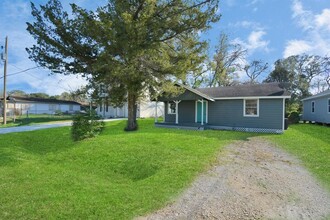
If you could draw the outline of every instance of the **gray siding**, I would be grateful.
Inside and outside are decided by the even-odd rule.
[[[165,122],[171,123],[175,123],[176,117],[176,115],[174,114],[168,114],[168,102],[165,102],[164,105],[165,110],[164,108],[165,116]]]
[[[178,110],[179,116],[179,123],[195,123],[195,101],[181,101],[179,104],[179,112]]]
[[[214,102],[208,101],[208,124],[216,126],[241,127],[250,128],[278,129],[282,129],[283,123],[283,99],[259,99],[259,117],[244,117],[243,113],[244,99],[240,99],[238,100],[218,100]],[[195,101],[181,101],[179,104],[178,114],[179,112],[179,123],[195,123],[195,112],[196,110]],[[165,102],[165,122],[175,123],[175,114],[168,114],[168,104],[169,103]]]
[[[209,124],[220,126],[236,127],[259,128],[278,129],[282,129],[283,121],[283,99],[259,99],[259,117],[244,117],[243,112],[244,99],[238,100],[218,100],[215,102],[209,102],[209,106],[208,119]]]
[[[330,95],[322,97],[308,100],[304,101],[303,102],[303,115],[302,119],[308,121],[313,121],[323,123],[330,123],[330,113],[328,113],[328,100],[330,97]],[[311,110],[312,109],[311,104],[313,100],[315,103],[315,111],[313,114]]]
[[[182,101],[178,104],[179,122],[180,123],[194,123],[195,121],[195,101]],[[176,115],[174,114],[168,114],[168,102],[165,102],[165,122],[174,123],[175,123]]]

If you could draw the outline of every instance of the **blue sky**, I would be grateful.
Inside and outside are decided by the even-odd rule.
[[[219,10],[219,12],[222,16],[219,22],[213,25],[212,29],[207,32],[202,34],[202,39],[208,39],[210,43],[210,55],[212,55],[219,36],[220,32],[226,33],[231,41],[242,45],[249,51],[244,62],[248,62],[255,59],[270,63],[271,67],[265,75],[272,70],[272,64],[278,59],[287,57],[291,55],[304,53],[313,54],[324,56],[326,55],[330,56],[330,0],[221,0]],[[29,60],[24,48],[30,46],[35,42],[26,30],[26,21],[32,21],[29,1],[17,0],[0,0],[0,45],[4,45],[5,36],[9,36],[9,59],[8,74],[12,74],[36,66],[33,62]],[[53,95],[59,94],[65,91],[73,91],[86,83],[83,78],[75,76],[49,75],[49,71],[41,69],[33,69],[26,72],[10,76],[8,76],[7,86],[7,90],[19,89],[28,93],[37,92],[43,92]],[[68,3],[73,2],[83,7],[93,9],[104,4],[105,0],[98,1],[92,0],[63,0],[63,4],[66,9],[69,9]],[[0,65],[0,91],[4,90],[2,81],[3,73],[3,62]],[[39,1],[31,0],[36,4],[43,4],[47,1]],[[245,80],[242,74],[240,79]]]

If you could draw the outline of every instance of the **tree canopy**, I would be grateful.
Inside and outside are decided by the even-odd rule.
[[[71,13],[64,11],[59,0],[49,0],[46,4],[39,7],[32,3],[32,14],[35,20],[33,23],[27,23],[27,30],[35,38],[37,43],[27,50],[31,59],[43,67],[50,69],[53,73],[72,74],[81,74],[87,77],[95,88],[101,83],[105,84],[113,102],[128,102],[128,122],[126,130],[137,130],[136,113],[137,109],[136,102],[148,90],[152,96],[162,87],[169,85],[168,80],[184,79],[188,72],[197,68],[200,64],[199,54],[205,47],[206,42],[199,41],[198,33],[210,28],[211,23],[218,21],[220,17],[217,13],[218,0],[109,0],[105,6],[99,7],[94,11],[81,8],[75,4],[71,4]]]

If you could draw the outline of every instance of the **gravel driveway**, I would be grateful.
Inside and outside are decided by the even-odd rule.
[[[265,140],[260,138],[252,138],[247,141],[237,142],[226,147],[219,157],[218,162],[212,169],[198,177],[198,178],[175,202],[160,210],[147,216],[137,218],[140,219],[330,219],[330,197],[328,192],[324,190],[310,173],[303,168],[298,160],[279,149],[273,146]]]

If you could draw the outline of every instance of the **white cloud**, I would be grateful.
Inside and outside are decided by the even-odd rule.
[[[301,1],[299,0],[294,0],[292,5],[292,9],[293,13],[292,17],[299,27],[301,27],[304,33],[304,37],[301,39],[292,39],[287,41],[283,56],[286,57],[291,55],[295,55],[304,53],[320,55],[322,56],[330,54],[330,8],[323,9],[323,11],[319,14],[314,13],[311,11],[305,10]]]
[[[240,44],[245,48],[248,50],[248,54],[252,54],[257,50],[267,52],[271,51],[270,50],[268,47],[269,43],[269,41],[264,40],[263,37],[267,34],[265,31],[261,30],[253,30],[249,35],[246,41],[244,41],[239,38],[234,39],[232,42],[232,43],[236,44]]]
[[[328,30],[329,32],[330,30],[330,9],[324,9],[321,14],[315,16],[315,19],[317,27],[321,29],[322,28],[324,28]]]
[[[264,29],[261,25],[260,23],[246,20],[242,20],[244,21],[240,21],[233,24],[232,22],[230,25],[236,28],[255,29],[253,30],[262,30]]]
[[[312,49],[312,47],[309,43],[309,42],[302,40],[290,40],[287,44],[287,45],[284,52],[284,57],[288,57],[292,55],[301,54],[306,53]]]

